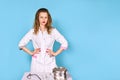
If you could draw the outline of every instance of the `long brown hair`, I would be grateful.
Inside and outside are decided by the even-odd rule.
[[[39,16],[40,12],[46,12],[48,15],[48,21],[45,27],[47,28],[47,31],[49,35],[51,33],[52,25],[51,27],[52,21],[52,20],[51,16],[49,12],[46,8],[41,8],[37,10],[39,11],[36,12],[34,23],[34,27],[33,25],[34,30],[34,34],[37,34],[39,30],[40,25],[39,20]]]

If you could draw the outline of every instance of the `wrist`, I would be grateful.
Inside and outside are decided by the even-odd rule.
[[[30,55],[33,56],[34,54],[34,52],[30,52]]]
[[[53,55],[53,56],[57,56],[57,52],[56,51]]]

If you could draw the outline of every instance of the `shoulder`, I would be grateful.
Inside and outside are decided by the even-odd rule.
[[[57,28],[53,28],[51,34],[55,35],[56,36],[62,35],[61,34]]]
[[[34,29],[33,28],[28,31],[29,34],[33,34],[34,33]]]
[[[34,29],[33,28],[28,31],[33,33],[34,31]]]
[[[34,32],[34,29],[33,28],[28,31],[33,32]]]
[[[56,33],[54,32],[58,31],[56,28],[52,28],[52,33]]]

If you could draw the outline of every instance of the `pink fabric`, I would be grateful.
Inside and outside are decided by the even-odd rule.
[[[61,46],[60,48],[63,48],[61,49],[66,50],[68,48],[66,47]]]
[[[38,57],[34,55],[31,57],[36,58]]]

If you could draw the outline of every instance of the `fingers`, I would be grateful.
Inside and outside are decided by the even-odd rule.
[[[50,49],[46,49],[46,53],[50,53],[51,50]]]
[[[41,52],[41,50],[42,49],[39,48],[35,49],[37,52]]]
[[[51,56],[52,54],[53,56],[53,51],[51,49],[47,49],[46,52],[47,54]]]
[[[40,50],[42,49],[38,48],[34,50],[33,53],[34,54],[38,54],[38,53],[42,51]]]
[[[51,49],[48,49],[47,48],[46,53],[49,53],[47,54],[51,56],[55,54],[54,53]]]

